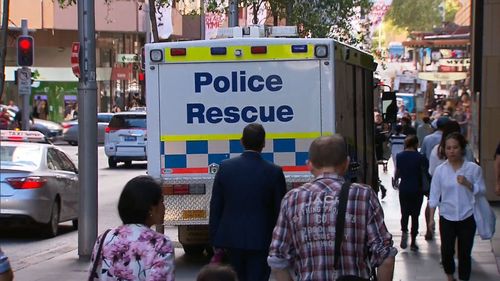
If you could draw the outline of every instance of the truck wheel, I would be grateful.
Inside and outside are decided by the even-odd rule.
[[[59,203],[55,201],[52,207],[52,209],[49,222],[47,224],[43,225],[42,233],[43,233],[45,237],[50,238],[57,236],[58,232],[59,216],[59,210],[60,212]]]
[[[195,256],[197,256],[202,255],[205,249],[205,245],[197,244],[193,244],[189,245],[183,245],[183,248],[186,255]]]
[[[108,166],[111,168],[116,168],[117,166],[117,161],[116,161],[111,157],[109,157],[108,160]]]

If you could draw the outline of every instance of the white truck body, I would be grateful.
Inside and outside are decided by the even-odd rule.
[[[373,171],[368,171],[368,162],[374,162],[370,147],[373,134],[372,94],[366,95],[372,88],[372,73],[375,68],[372,57],[362,52],[329,39],[269,38],[240,38],[228,39],[147,44],[145,48],[146,64],[146,84],[148,147],[148,174],[161,181],[164,185],[166,211],[165,225],[192,226],[179,228],[179,240],[185,246],[206,243],[208,238],[203,233],[208,224],[209,206],[213,178],[220,162],[240,154],[243,150],[239,141],[244,127],[253,122],[261,123],[266,131],[266,145],[262,153],[264,158],[282,167],[290,188],[296,183],[308,181],[311,177],[306,165],[308,147],[314,138],[339,132],[346,136],[354,152],[351,158],[363,165],[362,181],[373,181]],[[339,90],[343,91],[340,96],[335,93]]]

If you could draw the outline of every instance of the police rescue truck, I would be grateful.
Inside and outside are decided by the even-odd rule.
[[[261,27],[237,28],[226,29],[227,36],[232,38],[195,41],[152,43],[145,46],[146,71],[147,127],[148,137],[147,146],[148,174],[162,182],[166,208],[165,226],[178,226],[179,240],[188,254],[202,251],[208,244],[209,201],[211,196],[213,179],[220,163],[243,152],[240,142],[242,130],[247,124],[255,122],[262,124],[266,131],[266,142],[262,157],[282,167],[290,188],[310,180],[311,176],[306,166],[309,144],[318,136],[340,133],[348,140],[351,161],[359,168],[352,170],[351,177],[360,182],[376,185],[378,176],[373,143],[373,72],[376,66],[371,55],[340,43],[332,39],[286,38],[269,38],[284,35],[277,29],[265,29]]]

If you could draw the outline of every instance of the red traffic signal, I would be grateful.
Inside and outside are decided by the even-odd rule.
[[[17,38],[17,64],[20,66],[32,66],[34,61],[34,41],[33,37],[26,35],[22,35]]]

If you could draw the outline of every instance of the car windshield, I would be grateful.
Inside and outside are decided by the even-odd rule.
[[[117,129],[122,129],[139,128],[146,129],[146,115],[114,115],[109,124],[109,127]]]
[[[2,167],[11,166],[38,167],[39,166],[42,153],[41,147],[33,146],[19,146],[0,146],[0,159]]]

